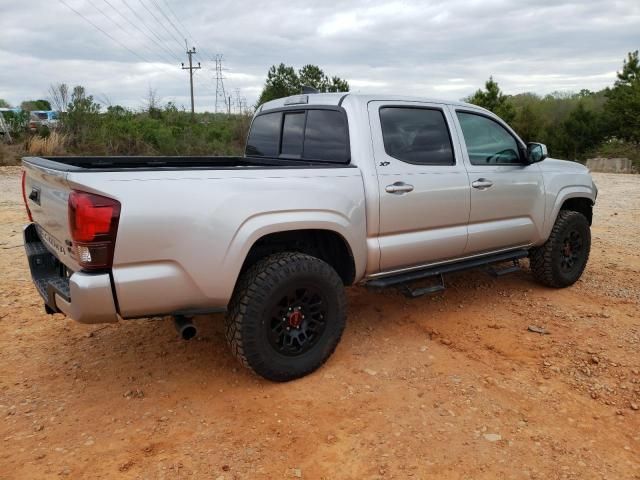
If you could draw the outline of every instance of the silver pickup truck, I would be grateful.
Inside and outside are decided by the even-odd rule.
[[[23,194],[31,222],[23,233],[32,277],[49,313],[61,312],[82,323],[94,323],[171,315],[185,339],[196,334],[192,316],[226,311],[226,335],[235,357],[258,374],[274,381],[292,380],[314,371],[333,353],[345,327],[346,307],[344,285],[363,284],[373,288],[397,287],[412,297],[444,289],[443,273],[482,266],[497,275],[517,269],[519,260],[527,257],[534,277],[549,287],[568,287],[580,277],[589,258],[591,213],[598,192],[587,169],[578,163],[549,159],[544,144],[525,144],[511,128],[492,113],[469,104],[406,97],[347,94],[307,94],[267,102],[255,112],[243,157],[24,157]]]

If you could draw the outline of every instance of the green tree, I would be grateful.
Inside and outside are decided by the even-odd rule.
[[[613,88],[607,89],[606,93],[605,114],[610,128],[609,133],[613,136],[636,144],[640,144],[640,62],[638,50],[628,53],[627,59],[624,60],[622,72],[617,72],[617,79]]]
[[[271,100],[301,93],[302,86],[309,86],[314,88],[321,92],[332,92],[349,91],[349,85],[347,81],[335,76],[330,78],[318,66],[310,64],[303,66],[297,73],[293,67],[287,66],[282,63],[277,66],[273,65],[268,72],[264,87],[258,101],[258,105]]]
[[[329,84],[327,92],[346,92],[350,91],[350,87],[348,82],[334,75],[331,79],[330,86]]]
[[[566,121],[562,125],[565,135],[566,148],[569,155],[574,159],[583,159],[585,153],[593,148],[602,141],[603,137],[598,116],[592,111],[586,108],[583,102],[579,102],[577,106],[570,114]]]
[[[0,98],[0,108],[11,108],[11,105],[5,100]]]
[[[518,110],[512,123],[512,127],[525,142],[541,141],[545,125],[544,120],[539,108],[537,104],[527,104]]]
[[[617,72],[617,76],[618,80],[615,82],[615,86],[626,85],[630,85],[640,79],[640,64],[639,51],[628,52],[627,59],[623,60],[623,68],[622,72]]]
[[[322,70],[318,66],[309,64],[304,66],[300,69],[298,74],[300,86],[308,86],[316,89],[321,92],[327,92],[330,84],[330,82],[328,78]]]
[[[525,142],[536,141],[543,141],[546,124],[546,119],[541,97],[533,93],[522,93],[510,97],[510,101],[514,108],[515,112],[515,116],[511,124],[513,128]]]
[[[26,100],[21,103],[21,109],[26,111],[43,110],[51,110],[51,105],[49,101],[42,99],[36,100]]]
[[[84,87],[80,86],[75,86],[72,92],[70,101],[67,107],[67,111],[62,118],[64,129],[74,136],[74,141],[79,144],[85,143],[90,131],[98,121],[98,116],[100,109],[100,105],[95,102],[92,95],[87,95]]]
[[[483,107],[491,111],[508,123],[514,120],[515,114],[514,108],[507,95],[503,94],[498,85],[491,76],[485,83],[485,90],[479,89],[471,96],[466,99],[467,102]]]
[[[257,103],[261,104],[271,100],[296,94],[300,92],[301,87],[298,75],[293,67],[287,66],[282,63],[276,67],[275,64],[269,69],[264,87]]]

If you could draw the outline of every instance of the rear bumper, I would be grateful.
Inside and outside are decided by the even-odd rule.
[[[24,228],[24,243],[33,282],[48,308],[55,312],[60,312],[81,323],[111,323],[119,321],[113,294],[110,275],[106,273],[92,274],[80,272],[69,273],[65,266],[49,251],[39,238],[35,225],[31,223]]]

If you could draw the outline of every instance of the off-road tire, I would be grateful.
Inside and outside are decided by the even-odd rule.
[[[542,246],[532,249],[530,253],[530,268],[535,279],[547,286],[557,288],[566,287],[576,282],[582,274],[586,266],[589,255],[591,242],[590,229],[587,218],[579,212],[566,210],[561,210],[558,215],[549,238]],[[570,268],[566,265],[566,243],[575,234],[581,243],[581,248]]]
[[[246,367],[268,380],[282,382],[300,378],[316,370],[328,359],[338,344],[345,326],[346,314],[346,299],[342,281],[334,269],[324,261],[310,255],[293,252],[285,252],[271,255],[257,262],[241,275],[229,305],[225,323],[227,341],[234,356]],[[280,311],[283,294],[286,302],[291,296],[288,292],[294,292],[294,296],[304,289],[299,286],[307,286],[311,290],[316,289],[325,309],[323,315],[318,314],[317,307],[308,307],[306,323],[312,321],[311,317],[324,319],[322,332],[316,336],[312,334],[306,338],[314,339],[315,343],[309,343],[306,350],[299,354],[281,351],[290,347],[275,343],[276,329],[284,328],[277,325],[273,311]],[[290,318],[282,316],[283,325],[290,326]]]

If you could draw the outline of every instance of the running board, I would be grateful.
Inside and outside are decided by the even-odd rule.
[[[507,274],[516,272],[521,270],[519,259],[514,259],[512,265],[508,267],[500,268],[502,269],[497,269],[492,266],[488,267],[487,272],[490,275],[496,278],[500,277]]]
[[[494,263],[509,261],[513,261],[515,265],[502,270],[491,270],[498,276],[518,270],[517,261],[528,256],[529,251],[522,249],[512,251],[440,265],[391,275],[373,279],[365,283],[367,287],[376,288],[384,288],[396,286],[409,283],[431,277],[440,276],[444,274],[467,270],[487,266]],[[426,287],[426,289],[435,288],[435,291],[440,291],[444,289],[444,282],[441,280],[441,284],[433,287]]]
[[[408,285],[401,285],[400,290],[407,298],[416,298],[427,294],[431,294],[439,292],[444,291],[446,287],[445,287],[443,275],[439,275],[439,284],[424,287],[412,288]]]

